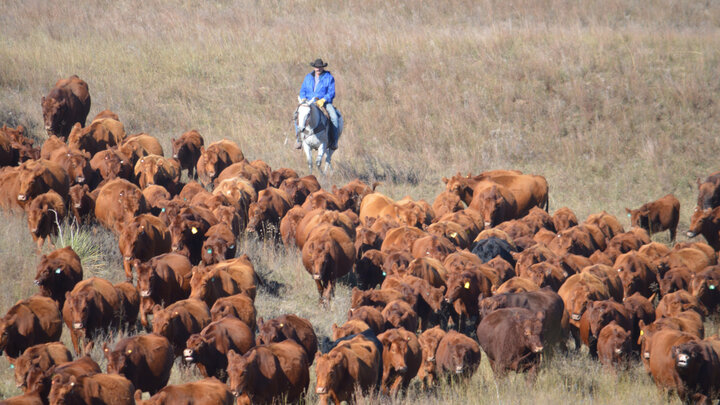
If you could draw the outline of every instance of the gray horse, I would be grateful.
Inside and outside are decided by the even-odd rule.
[[[328,133],[331,123],[329,119],[323,114],[314,102],[305,100],[300,103],[297,109],[296,114],[297,118],[295,124],[299,132],[303,150],[306,156],[309,169],[311,174],[313,169],[312,158],[312,150],[317,150],[317,155],[315,163],[319,171],[324,155],[326,163],[322,171],[324,175],[331,167],[331,158],[334,151],[328,148]],[[343,119],[338,110],[338,121],[337,136],[339,140],[343,127]]]

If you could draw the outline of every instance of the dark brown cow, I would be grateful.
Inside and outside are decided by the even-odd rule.
[[[622,281],[617,270],[613,269],[612,265],[596,264],[590,266],[584,267],[581,272],[592,274],[602,280],[607,287],[609,295],[618,302],[622,302],[624,297],[624,293]]]
[[[283,182],[287,179],[297,179],[300,177],[295,170],[288,168],[283,167],[272,171],[268,179],[268,185],[272,187],[279,188]]]
[[[689,287],[693,274],[690,270],[683,266],[684,267],[676,267],[669,270],[665,273],[659,281],[660,295],[663,296],[682,289],[689,290]]]
[[[331,339],[335,341],[351,335],[356,335],[371,329],[369,325],[365,322],[361,320],[357,319],[352,319],[354,320],[349,320],[342,325],[338,327],[336,323],[333,323],[331,327],[332,334],[331,335]],[[372,331],[374,334],[375,332],[373,329]]]
[[[385,321],[385,330],[393,328],[403,328],[414,333],[418,330],[419,323],[417,314],[407,302],[403,300],[394,300],[387,304],[385,308],[381,312]]]
[[[73,126],[68,136],[68,146],[72,149],[76,149],[88,152],[91,156],[99,152],[115,146],[120,145],[125,138],[125,132],[123,124],[111,118],[104,118],[93,121],[89,126],[82,128],[78,122]]]
[[[228,384],[237,399],[238,404],[271,404],[280,401],[295,402],[304,396],[309,384],[309,370],[310,362],[304,349],[293,341],[287,340],[282,342],[259,346],[253,348],[243,355],[238,354],[233,350],[228,351]]]
[[[316,356],[316,392],[319,397],[319,404],[326,405],[331,401],[337,405],[344,401],[351,401],[357,385],[361,392],[367,392],[381,382],[382,372],[382,346],[378,347],[374,341],[361,334],[340,342],[326,354]]]
[[[211,226],[216,225],[218,221],[211,211],[206,208],[199,206],[190,206],[181,209],[179,213],[172,219],[169,228],[172,238],[172,250],[187,256],[193,265],[197,264],[201,261],[202,255],[202,247],[206,233]]]
[[[385,394],[394,395],[401,390],[405,392],[411,381],[417,374],[422,362],[422,349],[415,333],[401,328],[397,329],[390,329],[379,335],[377,337],[383,345],[383,364],[382,389]]]
[[[698,192],[698,196],[696,210],[702,210],[711,209],[720,206],[720,172],[715,172],[711,174],[703,181],[699,178],[697,178]]]
[[[544,312],[535,313],[527,309],[521,308],[503,308],[495,311],[484,317],[477,328],[477,337],[481,347],[488,357],[492,369],[496,377],[500,377],[506,375],[508,371],[536,373],[540,354],[543,350],[543,326]]]
[[[383,264],[385,260],[385,254],[378,250],[374,249],[370,249],[361,254],[355,265],[355,274],[357,275],[359,287],[364,290],[371,289],[383,282],[387,273],[383,268]]]
[[[626,367],[630,356],[632,352],[632,339],[631,332],[618,325],[614,320],[601,329],[597,339],[597,351],[600,362],[607,367]]]
[[[175,385],[170,385],[164,388],[147,400],[142,402],[140,393],[136,392],[135,397],[137,405],[163,405],[167,404],[198,405],[234,405],[236,400],[226,384],[213,377],[193,382]]]
[[[28,371],[26,380],[27,388],[27,392],[33,392],[40,393],[43,398],[46,399],[50,391],[54,375],[77,376],[97,374],[101,372],[99,365],[88,356],[84,356],[74,361],[54,365],[47,368],[42,368],[35,364],[32,365]]]
[[[95,203],[95,199],[87,184],[81,185],[77,184],[70,187],[69,192],[70,201],[68,201],[69,205],[69,209],[73,214],[79,225],[82,224],[84,220],[86,220],[88,216],[94,212]]]
[[[153,334],[128,337],[117,342],[112,350],[104,343],[103,347],[104,355],[107,360],[107,371],[111,374],[121,374],[132,382],[137,389],[154,394],[166,385],[169,379],[174,359],[174,354],[170,343],[165,337]]]
[[[581,318],[586,309],[587,303],[591,301],[604,300],[611,298],[607,288],[603,280],[590,273],[581,273],[573,275],[567,279],[558,291],[558,293],[562,298],[565,305],[565,309],[568,314],[571,333],[572,333],[575,341],[576,349],[579,349],[580,345],[579,327]]]
[[[453,305],[455,312],[459,318],[456,322],[457,327],[459,331],[463,331],[465,327],[465,323],[469,318],[478,316],[478,300],[492,295],[491,288],[493,283],[482,271],[469,269],[462,271],[450,272],[447,281],[447,290],[445,294],[445,302]]]
[[[684,400],[686,400],[687,390],[676,369],[676,359],[673,355],[673,347],[687,342],[700,340],[692,335],[674,330],[661,330],[652,335],[649,345],[648,355],[650,373],[658,388],[666,389],[672,392],[676,392]]]
[[[132,268],[142,262],[148,261],[154,257],[171,251],[171,237],[170,232],[165,224],[157,217],[150,214],[141,214],[128,223],[119,223],[117,226],[120,232],[118,243],[120,252],[123,258],[123,264],[127,281],[132,282],[133,277]]]
[[[646,324],[649,324],[655,321],[655,309],[652,303],[647,298],[636,292],[622,301],[623,305],[624,305],[631,322],[632,328],[630,331],[632,334],[632,344],[633,350],[638,351],[639,349],[638,341],[640,337],[640,321]]]
[[[289,178],[283,181],[278,188],[286,193],[290,198],[291,203],[294,205],[302,205],[310,194],[317,191],[321,188],[319,183],[314,175],[310,175],[300,178]]]
[[[72,361],[72,356],[68,349],[61,342],[50,342],[36,345],[29,347],[16,359],[9,359],[13,367],[16,386],[23,389],[26,393],[33,391],[33,387],[28,386],[28,377],[31,372],[45,371],[57,364],[62,364]]]
[[[665,230],[669,230],[671,242],[675,240],[677,226],[679,219],[680,204],[677,198],[671,193],[657,200],[643,205],[639,208],[633,210],[626,208],[632,226],[640,227],[646,230],[650,235]]]
[[[652,294],[650,287],[652,283],[657,283],[657,276],[654,272],[649,261],[646,257],[636,252],[630,252],[618,256],[613,266],[618,272],[622,281],[625,297],[631,296],[634,292],[640,292],[643,296],[648,297]]]
[[[614,321],[625,330],[631,330],[632,326],[631,319],[623,305],[611,300],[603,300],[601,301],[591,301],[587,303],[586,310],[581,317],[579,330],[582,341],[589,349],[590,354],[593,358],[597,357],[597,348],[599,333],[603,327]]]
[[[536,291],[528,292],[497,294],[487,298],[481,299],[478,304],[479,310],[479,315],[481,319],[498,309],[503,308],[514,308],[512,307],[524,308],[533,311],[542,311],[544,315],[543,322],[543,344],[545,348],[551,351],[557,346],[564,350],[565,348],[565,339],[567,338],[568,322],[564,304],[561,297],[553,291],[547,288],[544,288]]]
[[[693,296],[697,298],[699,302],[703,304],[711,313],[714,312],[720,303],[720,266],[710,266],[699,273],[697,273],[692,277],[689,289]]]
[[[360,306],[359,308],[348,310],[348,321],[357,320],[362,321],[370,327],[376,335],[377,335],[385,331],[385,320],[382,315],[381,311],[374,307],[370,306]],[[337,340],[337,338],[333,338],[333,340]]]
[[[321,225],[326,224],[342,228],[348,235],[351,239],[355,239],[355,227],[350,217],[341,212],[321,209],[314,209],[307,212],[297,224],[295,231],[295,242],[299,249],[302,249],[310,234],[313,230]]]
[[[0,320],[0,353],[4,352],[8,358],[15,358],[22,354],[24,350],[37,344],[58,341],[62,332],[62,319],[56,302],[50,298],[35,295],[15,303]]]
[[[199,159],[201,154],[201,150],[204,145],[204,139],[197,130],[194,129],[184,133],[177,139],[173,138],[171,139],[173,151],[173,157],[179,161],[181,169],[187,169],[189,178],[197,179],[197,175],[195,172],[195,168]]]
[[[422,382],[425,389],[429,388],[433,386],[437,377],[436,352],[440,342],[442,340],[446,333],[443,329],[437,326],[423,332],[418,339],[420,345],[422,350],[422,363],[417,376]]]
[[[379,184],[377,182],[370,186],[358,179],[354,179],[339,189],[334,184],[331,191],[337,196],[341,203],[342,209],[351,210],[356,213],[359,211],[360,202],[361,202],[365,195],[372,193]]]
[[[226,316],[233,316],[243,321],[253,330],[255,330],[256,324],[256,310],[252,298],[242,293],[226,297],[220,298],[215,302],[210,311],[213,321],[217,321]]]
[[[518,293],[523,292],[536,291],[540,289],[540,288],[536,283],[529,279],[521,277],[516,276],[509,279],[502,284],[493,291],[494,295],[497,295],[505,293]]]
[[[353,287],[351,294],[351,310],[354,310],[362,306],[369,305],[381,310],[390,302],[394,300],[406,298],[403,292],[396,290],[383,289],[377,290],[371,290],[363,291]]]
[[[246,293],[250,298],[254,299],[258,282],[259,281],[251,263],[245,262],[244,257],[240,257],[205,268],[201,268],[194,272],[190,282],[191,290],[190,297],[201,299],[211,306],[215,303],[217,299],[240,293]]]
[[[52,380],[52,387],[49,394],[49,403],[53,405],[79,403],[94,404],[130,405],[135,403],[134,396],[135,388],[131,381],[120,375],[106,374],[98,374],[79,376],[59,374],[55,375]]]
[[[261,191],[258,195],[258,200],[250,205],[248,213],[248,221],[247,230],[257,233],[264,237],[266,230],[273,228],[277,230],[279,227],[281,218],[289,211],[292,206],[288,195],[281,190],[273,188],[269,188]]]
[[[441,217],[445,214],[464,210],[464,205],[461,200],[456,194],[449,191],[443,191],[436,197],[432,205],[433,210],[437,217]]]
[[[328,225],[324,225],[313,230],[310,234],[302,250],[302,259],[304,267],[311,275],[315,281],[321,300],[328,302],[334,293],[335,280],[350,272],[355,261],[355,250],[352,240],[342,228]]]
[[[136,269],[138,276],[138,287],[140,298],[140,317],[142,325],[147,328],[148,324],[147,315],[152,313],[154,306],[158,304],[166,306],[189,297],[190,291],[190,282],[189,277],[193,268],[187,256],[175,253],[167,253],[153,258],[149,261],[138,265]]]
[[[223,170],[234,163],[244,160],[244,156],[239,146],[233,142],[228,140],[224,140],[212,143],[206,148],[201,146],[201,155],[197,162],[197,173],[200,180],[203,184],[208,184],[213,182],[220,174]]]
[[[65,202],[59,194],[52,190],[35,197],[30,204],[25,206],[27,217],[28,226],[31,235],[36,244],[37,251],[40,252],[45,240],[51,236],[57,234],[59,226],[63,221],[67,213]]]
[[[153,333],[163,336],[168,339],[173,346],[176,357],[182,355],[187,339],[193,334],[198,333],[211,322],[211,315],[207,306],[202,300],[192,299],[181,300],[174,303],[163,309],[157,304],[153,309]]]
[[[61,166],[68,174],[71,185],[87,183],[90,184],[95,184],[94,171],[89,164],[90,156],[87,152],[83,152],[76,150],[72,150],[65,146],[62,147],[55,150],[48,159]]]
[[[130,222],[136,216],[144,213],[148,211],[147,203],[140,189],[135,185],[124,179],[115,179],[106,183],[100,190],[96,199],[95,210],[95,216],[99,222],[107,228],[119,234],[118,224],[125,224]]]
[[[685,403],[692,401],[696,403],[710,403],[714,400],[720,398],[720,358],[717,351],[718,344],[716,339],[714,344],[712,341],[689,341],[671,346],[672,357],[675,361],[675,369],[682,382],[678,387],[679,396]]]
[[[715,208],[709,208],[702,210],[696,209],[693,215],[692,214],[690,227],[687,233],[688,238],[692,238],[700,234],[705,238],[708,244],[716,250],[720,250],[720,207]]]
[[[132,283],[126,282],[122,282],[113,285],[118,295],[120,305],[119,314],[119,319],[122,323],[122,327],[126,330],[134,330],[139,312],[140,304],[140,296],[137,288]]]
[[[439,342],[435,353],[436,367],[438,378],[444,378],[449,382],[453,380],[460,380],[469,381],[480,365],[481,357],[480,347],[476,341],[464,335],[453,330],[449,330],[442,338]]]
[[[134,167],[129,158],[113,147],[112,149],[101,151],[95,154],[90,160],[90,166],[95,173],[98,181],[102,179],[106,181],[114,179],[119,177],[128,180],[133,180],[133,175]]]
[[[19,166],[18,180],[19,185],[17,197],[17,202],[23,207],[36,197],[51,190],[55,191],[65,202],[68,198],[70,183],[70,179],[66,171],[60,165],[48,160],[40,159],[25,162]]]
[[[47,132],[48,136],[55,135],[62,137],[68,136],[72,127],[75,123],[79,123],[84,127],[91,103],[91,98],[89,94],[87,83],[81,79],[76,74],[66,79],[61,79],[56,82],[54,87],[47,96],[42,97],[41,103],[43,114],[44,127]]]
[[[433,235],[427,235],[416,239],[413,243],[411,253],[414,258],[429,257],[442,261],[450,254],[457,250],[455,246],[445,237]]]
[[[286,213],[280,221],[279,230],[283,244],[287,246],[294,245],[296,244],[296,236],[297,226],[307,213],[303,208],[298,205],[296,205],[286,212]]]
[[[223,170],[214,181],[215,186],[216,185],[227,179],[235,178],[239,177],[244,178],[249,181],[253,188],[258,191],[267,188],[268,177],[269,177],[271,170],[266,163],[258,160],[249,163],[247,160],[242,160],[232,164]]]
[[[301,206],[308,211],[316,209],[333,210],[340,211],[344,210],[344,205],[335,195],[323,189],[320,189],[309,194]]]
[[[656,308],[656,318],[671,317],[687,310],[692,310],[704,317],[708,315],[707,309],[691,294],[685,290],[680,290],[663,296]]]
[[[175,194],[179,191],[178,184],[180,180],[180,168],[178,162],[173,159],[168,159],[158,155],[149,155],[140,158],[134,167],[134,172],[137,183],[143,189],[149,185],[159,185],[168,190],[171,194]]]
[[[478,211],[483,217],[485,227],[493,227],[508,220],[518,218],[518,206],[513,193],[508,188],[493,181],[489,180],[477,183],[474,189],[472,200],[467,208]]]
[[[287,339],[293,340],[302,346],[305,350],[310,360],[314,359],[318,348],[318,340],[311,323],[307,320],[291,314],[287,314],[265,321],[261,317],[258,321],[258,334],[256,340],[257,345],[266,345],[275,342],[280,342]]]
[[[234,317],[224,317],[207,325],[201,332],[191,335],[186,342],[186,347],[183,351],[183,359],[189,363],[195,363],[203,376],[208,377],[215,376],[224,381],[227,377],[226,370],[228,365],[227,352],[233,350],[240,354],[244,354],[251,348],[255,346],[255,338],[253,332],[247,324]]]
[[[70,332],[75,353],[80,355],[82,346],[80,340],[87,342],[93,341],[96,335],[103,332],[112,325],[117,325],[121,311],[121,303],[117,291],[109,281],[95,277],[91,277],[76,284],[72,291],[66,293],[66,299],[62,311],[62,317]]]
[[[218,263],[224,260],[230,259],[235,257],[236,251],[235,235],[230,227],[225,223],[221,222],[209,228],[205,235],[206,239],[202,247],[202,263],[206,265],[210,265]]]
[[[439,260],[427,257],[429,258],[419,258],[415,259],[408,264],[407,274],[426,280],[431,286],[438,288],[446,288],[447,272],[443,264]]]
[[[65,293],[72,290],[75,285],[81,281],[83,277],[82,265],[80,262],[80,258],[70,246],[56,250],[40,258],[35,276],[35,283],[40,289],[40,295],[51,298],[57,302],[60,309],[65,302]]]

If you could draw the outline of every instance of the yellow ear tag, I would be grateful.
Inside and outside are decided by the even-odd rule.
[[[130,348],[127,352],[127,354],[131,354],[132,352],[132,351]]]
[[[470,283],[469,282],[465,282],[464,284],[464,288],[467,289],[471,288],[470,287]]]
[[[457,232],[452,232],[450,235],[450,237],[454,238],[458,236]]]
[[[278,325],[281,327],[285,326],[281,323]]]
[[[193,234],[197,234],[198,231],[196,227],[192,227],[191,229],[191,233]]]
[[[645,333],[644,332],[642,329],[640,332],[640,336],[641,336]]]

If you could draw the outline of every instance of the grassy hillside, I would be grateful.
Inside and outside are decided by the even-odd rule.
[[[146,132],[160,139],[167,154],[171,139],[194,127],[209,141],[227,138],[239,143],[247,157],[306,173],[304,156],[291,148],[291,118],[302,77],[311,70],[307,63],[321,56],[338,81],[336,105],[345,117],[346,128],[334,159],[335,171],[321,181],[325,187],[358,178],[382,182],[380,190],[396,199],[407,195],[431,201],[443,189],[442,176],[508,167],[545,176],[550,184],[550,210],[568,205],[581,218],[604,209],[627,223],[624,207],[634,207],[672,192],[681,200],[680,231],[687,228],[696,193],[695,179],[718,170],[720,115],[720,2],[633,1],[592,1],[546,0],[409,2],[253,1],[72,1],[10,0],[0,3],[0,124],[23,125],[39,143],[45,138],[39,101],[57,80],[75,73],[88,82],[92,99],[91,116],[107,108],[117,112],[129,133]],[[568,397],[582,403],[656,403],[662,400],[638,364],[629,373],[613,376],[582,357],[556,358],[533,386],[515,378],[495,386],[486,362],[470,388],[442,388],[432,394],[412,393],[411,400],[424,403],[475,403],[568,402]],[[261,272],[279,288],[261,292],[257,301],[258,314],[267,318],[289,311],[311,319],[321,335],[329,334],[331,322],[342,322],[349,303],[349,287],[341,285],[330,312],[318,310],[315,289],[296,252],[251,239],[242,243]],[[0,297],[0,313],[31,293],[36,257],[23,217],[0,212],[0,268],[5,288]],[[113,236],[98,227],[86,227],[80,233],[93,240],[83,265],[118,282],[123,275]],[[3,377],[0,397],[19,393]],[[0,358],[0,376],[10,376],[6,361]],[[666,234],[654,238],[666,242]]]

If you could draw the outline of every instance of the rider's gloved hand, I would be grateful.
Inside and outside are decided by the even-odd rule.
[[[323,107],[324,103],[325,105],[326,100],[323,98],[319,100],[316,103],[318,107]]]

